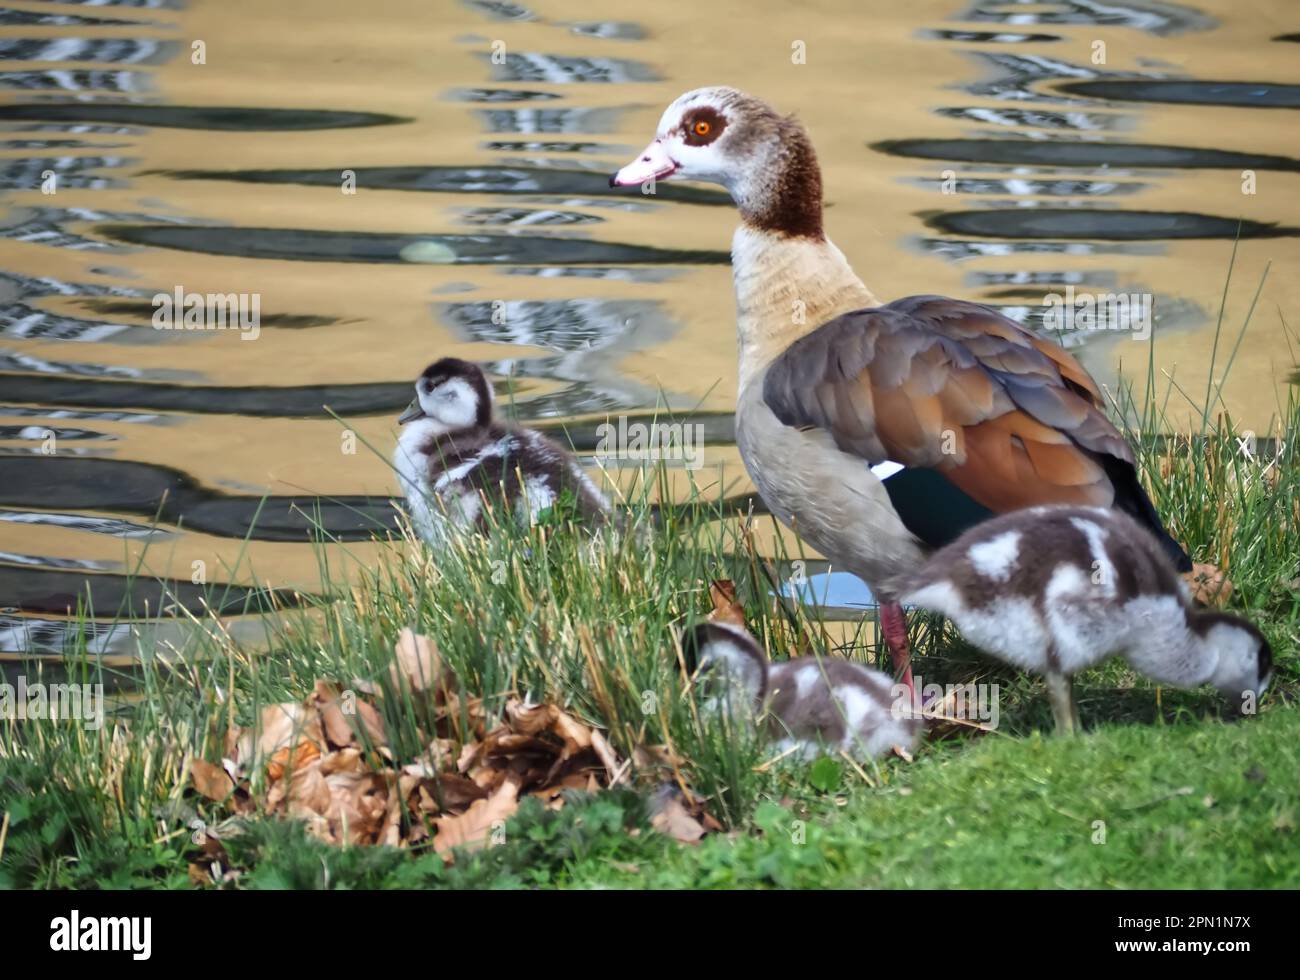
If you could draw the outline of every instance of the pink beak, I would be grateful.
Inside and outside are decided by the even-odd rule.
[[[665,179],[678,169],[678,165],[669,157],[660,140],[656,139],[634,161],[623,168],[610,178],[610,186],[631,186],[643,184],[648,181]]]

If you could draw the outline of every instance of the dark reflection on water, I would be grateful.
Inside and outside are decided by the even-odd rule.
[[[1024,239],[1047,238],[1068,238],[1128,241],[1218,238],[1231,239],[1286,237],[1296,235],[1300,230],[1258,222],[1184,212],[1112,211],[1037,208],[1029,209],[947,212],[928,217],[925,224],[936,229],[956,234]]]
[[[220,536],[271,541],[310,541],[317,526],[332,537],[347,541],[367,540],[376,533],[396,528],[395,513],[388,499],[351,495],[334,497],[296,496],[269,496],[230,494],[201,486],[185,473],[160,465],[113,459],[65,458],[61,456],[14,457],[0,455],[0,506],[15,508],[99,509],[158,518],[162,522]]]
[[[980,31],[941,29],[929,29],[919,32],[918,36],[925,39],[977,43],[1044,43],[1062,41],[1061,35],[1039,33],[994,32]]]
[[[153,328],[150,322],[156,310],[152,302],[121,299],[85,299],[78,303],[93,312],[113,316],[117,315],[136,317],[145,322],[128,326]],[[339,318],[325,315],[260,312],[259,317],[260,328],[299,329],[327,326],[341,322]]]
[[[22,403],[55,404],[87,408],[145,408],[163,411],[202,412],[259,417],[328,417],[325,404],[341,415],[367,415],[401,411],[411,400],[410,382],[342,385],[221,387],[217,386],[186,386],[114,381],[101,381],[91,384],[66,378],[0,374],[0,390],[6,400]]]
[[[62,570],[24,568],[0,564],[0,593],[11,607],[23,612],[70,615],[89,604],[97,617],[110,617],[117,615],[134,618],[158,615],[171,616],[183,610],[202,616],[207,610],[223,614],[268,612],[277,607],[291,607],[301,603],[302,597],[296,593],[280,590],[249,589],[237,586],[204,587],[183,581],[161,581],[145,577],[131,577],[114,574],[91,574]]]
[[[61,103],[17,104],[0,106],[0,120],[23,121],[29,120],[125,124],[154,127],[214,130],[281,131],[363,127],[410,122],[406,118],[379,113],[309,109],[153,105],[69,102]]]
[[[435,264],[486,264],[560,262],[584,263],[591,262],[725,264],[731,260],[728,251],[689,251],[572,239],[508,235],[421,235],[269,228],[204,228],[157,225],[104,225],[96,229],[107,238],[128,244],[241,257],[359,263],[429,262]]]
[[[448,98],[457,101],[481,103],[543,101],[556,100],[562,98],[560,94],[547,92],[511,89],[468,88],[454,90],[448,94]]]
[[[1267,108],[1300,108],[1300,86],[1274,83],[1220,82],[1188,80],[1095,80],[1058,85],[1060,91],[1114,101]]]
[[[411,402],[411,381],[345,385],[227,387],[99,380],[92,384],[77,379],[23,374],[0,374],[0,390],[7,401],[23,404],[53,404],[94,409],[152,409],[156,411],[255,417],[329,418],[331,411],[343,417],[398,414]],[[494,385],[500,397],[512,396],[518,403],[527,403],[529,419],[594,412],[603,407],[621,407],[646,403],[635,399],[646,396],[652,405],[659,389],[639,385],[633,395],[615,373],[588,380],[586,376],[598,361],[585,360],[594,354],[583,352],[568,359],[533,358],[497,362],[500,375],[514,374],[515,380],[501,380]],[[565,367],[573,367],[580,379],[559,393],[534,394],[532,384],[520,391],[517,379],[532,377],[564,380]],[[601,391],[600,385],[609,385],[623,392]]]
[[[1260,169],[1295,172],[1300,169],[1300,161],[1289,157],[1193,147],[1130,143],[1053,142],[1004,139],[988,140],[966,139],[890,139],[869,144],[873,150],[894,155],[927,159],[1031,166],[1094,167]]]
[[[629,198],[627,189],[609,187],[609,173],[543,168],[487,166],[483,167],[411,166],[407,167],[370,167],[352,168],[358,187],[380,190],[402,190],[447,193],[481,193],[579,195],[597,198]],[[150,172],[180,180],[220,180],[253,183],[340,187],[341,169],[325,170],[174,170]],[[642,195],[647,199],[730,206],[730,198],[725,192],[691,186],[659,184],[654,195]]]

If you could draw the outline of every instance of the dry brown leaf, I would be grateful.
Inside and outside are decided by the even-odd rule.
[[[323,816],[329,807],[330,798],[319,758],[308,766],[292,771],[289,778],[275,781],[266,792],[265,807],[268,812],[276,812],[286,805],[290,817],[311,813]]]
[[[551,734],[565,743],[560,757],[566,759],[592,746],[590,728],[572,717],[555,705],[549,704],[527,706],[517,700],[512,700],[506,704],[507,721],[513,732],[519,735]]]
[[[425,813],[453,813],[463,810],[477,801],[486,799],[490,795],[488,791],[467,777],[452,773],[443,773],[435,778],[420,780],[421,808]]]
[[[454,847],[481,848],[496,825],[506,820],[518,807],[518,783],[508,779],[489,798],[476,801],[461,815],[436,818],[434,822],[438,829],[434,841],[435,850],[449,861]]]
[[[657,830],[683,843],[695,843],[705,835],[705,827],[689,813],[684,804],[680,792],[672,785],[661,788],[652,803],[651,825]]]
[[[245,769],[264,763],[282,748],[296,745],[302,741],[309,741],[320,745],[323,739],[319,714],[313,705],[288,702],[263,707],[259,724],[253,728],[237,730],[235,734],[234,751],[231,756],[237,767]]]
[[[554,718],[558,710],[554,705],[548,704],[529,706],[515,698],[507,702],[505,711],[511,729],[516,733],[522,735],[535,735],[550,728],[554,722]]]
[[[450,671],[445,668],[434,642],[424,635],[416,634],[409,628],[404,628],[395,647],[395,660],[389,671],[390,680],[395,691],[406,688],[415,693],[435,691],[435,704],[443,704],[455,686]]]
[[[335,683],[317,679],[311,700],[319,712],[324,734],[332,744],[341,747],[356,743],[358,732],[364,731],[371,744],[377,746],[387,745],[387,740],[382,719],[377,710],[367,702],[357,699],[355,691],[341,692]]]
[[[743,607],[737,600],[736,586],[732,580],[714,580],[709,587],[710,596],[713,608],[708,617],[709,621],[722,622],[744,628],[746,624]]]
[[[295,772],[320,759],[321,755],[319,746],[311,741],[303,740],[292,747],[286,746],[276,751],[267,764],[267,772],[270,779],[281,780],[286,772]]]
[[[1223,606],[1232,595],[1233,587],[1226,574],[1215,565],[1208,563],[1195,563],[1191,572],[1183,573],[1183,578],[1190,589],[1194,600],[1208,606]]]
[[[468,772],[474,764],[480,754],[481,744],[474,739],[465,743],[459,755],[457,763],[457,770],[462,773]]]
[[[412,776],[428,778],[434,777],[444,770],[453,756],[455,749],[455,743],[448,739],[435,738],[429,744],[424,752],[402,768],[402,772]]]
[[[564,749],[561,755],[561,759],[567,759],[586,749],[593,748],[592,729],[561,710],[556,709],[556,717],[551,730],[564,741]]]
[[[233,792],[235,783],[223,768],[200,758],[195,758],[190,761],[190,781],[194,789],[208,799],[219,802],[223,801]]]
[[[289,815],[306,819],[309,831],[322,839],[335,844],[370,844],[376,842],[383,825],[388,806],[388,782],[384,775],[376,773],[337,772],[327,776],[322,776],[318,766],[295,773],[293,780],[295,788],[290,796]],[[300,781],[302,785],[301,796],[297,788]]]

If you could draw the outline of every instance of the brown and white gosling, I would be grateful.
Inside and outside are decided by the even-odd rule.
[[[704,704],[705,710],[727,710],[737,719],[754,719],[766,712],[770,731],[779,738],[778,750],[792,751],[809,760],[824,751],[843,751],[862,759],[883,755],[893,748],[911,749],[921,728],[920,721],[895,712],[891,678],[881,672],[843,659],[806,657],[770,664],[754,638],[745,630],[727,623],[700,623],[683,636],[683,650],[689,667],[710,693]]]
[[[533,523],[542,512],[554,506],[566,491],[572,495],[580,518],[603,522],[611,505],[570,454],[535,430],[505,425],[495,419],[492,388],[478,365],[455,358],[444,358],[430,365],[415,382],[415,399],[397,421],[402,426],[393,460],[414,528],[430,545],[443,546],[452,531],[485,528],[489,517],[484,503],[503,501],[514,518],[522,523]]]
[[[1185,571],[1192,567],[1185,553],[1167,534],[1136,476],[1133,452],[1106,415],[1099,387],[1071,354],[986,305],[925,294],[880,303],[825,232],[821,172],[812,141],[798,120],[735,88],[711,87],[687,92],[667,107],[646,150],[610,179],[616,187],[685,179],[723,184],[741,216],[731,249],[739,345],[736,439],[747,470],[769,510],[837,566],[863,578],[880,601],[880,625],[904,684],[912,688],[906,623],[891,580],[920,566],[928,554],[992,515],[1043,504],[1093,505],[1123,510],[1159,536],[1166,551]]]
[[[1044,675],[1058,729],[1071,733],[1079,724],[1071,687],[1072,674],[1112,656],[1122,656],[1138,672],[1158,682],[1189,689],[1208,682],[1249,712],[1271,679],[1272,653],[1266,638],[1250,622],[1230,614],[1193,609],[1189,591],[1161,544],[1131,518],[1109,507],[1042,506],[1011,513],[978,525],[932,556],[920,570],[896,583],[901,602],[938,612],[949,618],[968,641],[1009,664]]]

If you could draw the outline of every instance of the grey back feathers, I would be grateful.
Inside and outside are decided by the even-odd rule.
[[[588,520],[602,521],[610,510],[608,501],[569,453],[536,431],[502,424],[495,419],[490,385],[479,366],[455,358],[445,358],[429,366],[415,383],[416,399],[401,419],[402,427],[393,461],[416,531],[429,542],[440,546],[454,530],[486,528],[492,518],[489,505],[505,506],[494,519],[530,522],[571,494],[578,516]]]
[[[703,703],[706,710],[728,710],[736,718],[761,718],[764,714],[781,751],[793,748],[804,758],[812,758],[825,749],[834,752],[844,750],[861,759],[881,755],[895,746],[911,748],[921,728],[919,720],[909,717],[907,697],[894,697],[892,679],[880,672],[840,658],[803,657],[770,664],[754,638],[743,629],[723,623],[703,623],[691,629],[683,639],[684,650],[708,696]]]
[[[1193,609],[1187,588],[1157,541],[1131,518],[1112,508],[1045,506],[1012,512],[980,524],[931,556],[919,570],[896,581],[900,601],[947,615],[970,642],[1010,664],[1035,672],[1066,677],[1113,655],[1123,656],[1137,671],[1157,681],[1185,688],[1210,682],[1230,697],[1262,693],[1271,675],[1271,649],[1258,629],[1239,617]]]

